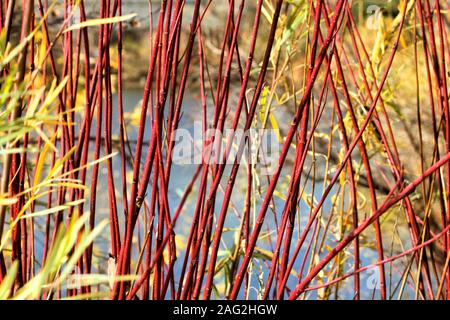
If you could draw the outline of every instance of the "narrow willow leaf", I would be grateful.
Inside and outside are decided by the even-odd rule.
[[[14,204],[17,203],[18,199],[16,198],[0,198],[0,205],[3,206],[9,206]]]
[[[18,261],[14,261],[14,262],[9,268],[9,270],[6,276],[3,280],[0,285],[0,300],[5,300],[9,298],[11,293],[11,289],[14,283],[18,269]]]
[[[80,199],[82,200],[71,201],[73,202],[67,202],[67,203],[63,205],[57,206],[44,210],[25,215],[22,216],[21,219],[25,219],[35,217],[43,216],[47,215],[61,211],[68,209],[71,207],[74,207],[85,202],[86,200],[84,199]]]
[[[111,24],[126,21],[131,19],[137,16],[137,14],[130,14],[122,16],[110,18],[97,19],[93,19],[89,20],[76,24],[75,24],[65,30],[64,33],[75,30],[93,26],[97,26],[107,24]]]

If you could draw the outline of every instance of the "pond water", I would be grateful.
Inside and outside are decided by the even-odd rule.
[[[172,216],[177,207],[186,186],[191,180],[197,166],[189,164],[173,164],[170,183],[168,190],[169,204]],[[239,227],[240,219],[239,215],[243,209],[246,185],[245,166],[241,166],[241,172],[238,176],[235,190],[232,196],[230,208],[228,211],[225,228],[233,231]],[[274,236],[276,227],[275,220],[281,221],[281,213],[285,202],[278,197],[274,197],[275,205],[274,213],[269,209],[263,230],[271,241],[259,241],[258,246],[268,250],[273,251]],[[200,103],[196,98],[187,96],[184,102],[183,113],[179,127],[192,132],[194,121],[199,121],[202,113],[195,111],[200,109]],[[176,228],[176,234],[187,238],[195,204],[196,193],[198,189],[198,182],[178,221]],[[379,294],[376,289],[377,269],[372,270],[361,274],[361,285],[362,297],[368,299]],[[102,167],[98,194],[102,197],[98,201],[97,208],[100,216],[108,217],[106,183],[106,167]],[[143,90],[129,90],[124,93],[124,104],[125,112],[131,113],[139,105]],[[255,261],[251,284],[255,289],[260,287],[257,274],[262,271],[265,280],[268,273],[267,265],[262,261]],[[353,299],[353,277],[343,282],[339,294],[340,298]],[[310,206],[304,201],[300,201],[300,227],[302,231],[310,214]],[[361,247],[362,266],[373,263],[376,256],[374,250]],[[225,232],[222,244],[222,250],[231,249],[234,242],[234,232]],[[290,175],[292,167],[293,152],[291,152],[282,174],[282,178]],[[317,201],[323,193],[323,184],[317,180],[314,185],[314,195]],[[137,130],[135,126],[129,125],[127,129],[128,140],[135,141],[137,134]],[[256,202],[256,212],[257,214],[267,184],[266,179],[262,177],[261,184],[262,195]],[[184,257],[181,249],[175,267],[175,275],[179,274]],[[113,163],[116,179],[119,178],[120,156],[115,156]],[[330,211],[332,205],[331,200],[331,194],[323,206],[325,218]],[[301,268],[302,257],[308,252],[302,250],[293,269],[297,271]],[[221,206],[221,201],[223,193],[219,192],[215,210],[216,218]],[[119,213],[122,212],[123,204],[120,191],[116,191],[119,208]],[[335,236],[325,240],[331,247],[338,242]],[[290,277],[287,287],[294,288],[296,283],[296,277]],[[311,194],[313,185],[311,180],[306,185],[306,192]],[[257,289],[250,290],[250,298],[258,298]],[[119,135],[118,126],[114,126],[113,135]],[[118,184],[121,180],[117,179],[116,190],[121,189]],[[308,297],[313,298],[317,297],[315,291]],[[353,262],[349,260],[343,264],[350,266]],[[144,153],[141,159],[145,159],[146,148],[144,146]],[[285,194],[287,190],[279,189],[280,193]],[[398,278],[398,274],[394,273],[391,277]],[[117,115],[113,114],[113,119],[117,119]],[[283,185],[287,186],[287,177]],[[114,97],[115,106],[118,98]],[[136,259],[139,252],[134,252]],[[150,195],[150,190],[148,190],[148,202]],[[220,281],[216,276],[216,283]],[[107,230],[104,237],[108,236]],[[140,242],[143,239],[142,232]],[[147,133],[146,142],[149,137]],[[102,246],[106,251],[106,246]],[[295,246],[294,242],[292,251]]]
[[[225,231],[221,247],[221,254],[234,246],[234,231],[240,226],[240,216],[245,202],[246,180],[245,166],[241,166],[225,224]],[[173,164],[171,172],[171,178],[168,190],[170,213],[173,215],[180,202],[182,194],[197,169],[196,164]],[[262,232],[262,239],[258,243],[259,247],[272,253],[275,239],[277,221],[281,221],[281,216],[285,201],[275,195],[273,208],[269,209]],[[187,239],[195,206],[195,201],[198,190],[199,178],[177,222],[175,232],[180,240],[180,245]],[[109,219],[107,180],[107,167],[102,163],[99,173],[96,210],[97,222],[104,219]],[[109,229],[105,228],[104,233],[95,240],[94,265],[94,272],[106,274],[109,248]],[[197,97],[188,95],[183,102],[183,114],[179,127],[194,132],[194,122],[200,120],[200,102]],[[123,15],[138,13],[136,20],[140,22],[139,28],[147,31],[149,22],[148,0],[124,0]],[[254,259],[249,295],[249,299],[257,299],[261,286],[259,275],[261,275],[262,283],[266,282],[269,269],[263,259]],[[361,297],[365,299],[380,298],[380,293],[377,288],[378,268],[361,273]],[[121,190],[121,160],[118,154],[113,160],[116,194],[121,231],[123,234],[125,222],[123,214],[124,203]],[[372,264],[376,261],[375,243],[373,228],[369,229],[364,240],[367,245],[361,247],[361,266]],[[125,112],[133,113],[141,100],[143,88],[125,90],[123,96]],[[281,176],[280,185],[277,189],[282,195],[286,194],[294,156],[292,148]],[[395,268],[385,267],[389,293],[390,283],[397,284],[401,279],[405,264],[398,263]],[[39,229],[36,233],[36,260],[41,261],[44,234],[42,229],[45,223],[45,218],[35,218]],[[324,184],[320,181],[308,180],[305,187],[306,193],[314,196],[316,200],[320,199],[324,190]],[[299,211],[299,226],[296,230],[304,231],[311,209],[306,200],[301,200]],[[337,296],[341,299],[353,299],[353,276],[342,282]],[[137,260],[139,253],[136,249],[144,240],[144,226],[140,223],[133,247],[133,261]],[[302,276],[306,275],[309,261],[313,258],[306,250],[305,245],[296,260],[293,270],[297,272],[302,268],[301,264],[304,256],[307,256],[307,265]],[[252,209],[252,215],[257,214],[267,186],[267,180],[264,176],[260,181],[261,194],[257,197],[255,205]],[[113,96],[113,137],[118,137],[119,131],[117,108],[117,95]],[[135,149],[134,141],[137,137],[137,127],[130,124],[127,127],[127,135],[133,153]],[[175,281],[178,281],[184,258],[184,248],[179,248],[178,258],[175,265]],[[276,117],[285,127],[289,125],[291,115],[280,110],[276,110]],[[332,248],[340,241],[338,235],[328,231],[325,244]],[[332,209],[331,199],[335,190],[333,190],[323,205],[324,222]],[[98,14],[99,1],[85,1],[87,13]],[[194,0],[186,0],[186,18],[183,22],[185,27],[189,26],[190,7]],[[222,204],[223,193],[219,190],[215,207],[215,216],[217,217]],[[407,284],[403,298],[414,298],[414,289]],[[159,2],[155,0],[153,4],[153,21],[157,23]],[[343,262],[345,273],[352,270],[353,260],[350,258]],[[292,290],[297,283],[297,277],[291,276],[287,284]],[[325,171],[322,160],[318,159],[317,171]],[[318,298],[318,293],[314,290],[306,296],[310,299]],[[148,123],[144,141],[149,141],[150,130]],[[294,234],[291,254],[294,249],[298,235]],[[387,253],[391,250],[389,240],[384,243]],[[89,169],[86,184],[90,187],[91,173]],[[146,157],[147,145],[143,148],[142,163]],[[223,280],[217,275],[214,282],[218,284]],[[130,175],[133,169],[128,162],[127,170]],[[347,256],[352,254],[354,248],[350,245]],[[228,165],[223,182],[231,170]],[[221,29],[220,22],[214,22],[214,18],[208,17]],[[146,201],[149,201],[151,191],[148,189]],[[94,119],[91,133],[95,133],[95,121]],[[309,243],[312,237],[308,236],[304,244]],[[85,211],[90,207],[88,201],[85,205]],[[238,298],[244,298],[243,289]],[[118,151],[118,145],[114,144],[114,151]],[[128,175],[128,192],[131,179]],[[375,2],[379,1],[366,1],[365,4]],[[91,141],[91,151],[95,142]],[[104,156],[104,147],[100,151]],[[89,153],[92,161],[93,152]],[[323,258],[325,252],[317,259]],[[325,233],[323,229],[319,236]],[[37,271],[40,266],[37,261]],[[331,298],[336,297],[331,293]],[[225,188],[225,182],[221,185]],[[227,2],[222,2],[226,6]],[[168,293],[167,298],[171,298]]]
[[[197,165],[185,164],[173,164],[168,191],[168,197],[171,216],[180,203],[181,196],[196,171]],[[240,170],[227,215],[225,229],[236,230],[240,224],[240,215],[243,209],[246,185],[246,167],[242,165]],[[281,215],[284,205],[284,201],[274,196],[275,205],[273,210],[269,209],[262,233],[267,239],[258,242],[259,247],[272,252],[275,241],[276,227],[276,220],[281,222]],[[198,184],[198,180],[177,222],[175,233],[186,243],[195,205],[195,201]],[[96,218],[98,221],[109,218],[107,182],[107,170],[105,165],[100,165]],[[94,258],[93,265],[97,272],[106,273],[109,248],[109,229],[105,228],[104,232],[95,242]],[[187,96],[184,101],[183,114],[179,127],[192,131],[194,120],[200,120],[201,113],[197,112],[201,103],[194,97]],[[253,270],[250,286],[249,298],[254,299],[259,298],[260,284],[258,274],[262,275],[263,283],[267,280],[268,268],[266,263],[260,259],[254,259]],[[377,277],[377,269],[373,269],[368,272],[361,273],[361,297],[366,299],[379,298],[379,291],[376,286]],[[113,163],[116,193],[121,230],[123,234],[124,222],[120,170],[121,163],[120,155],[113,157]],[[132,113],[139,104],[143,90],[126,90],[123,96],[125,113]],[[338,295],[339,299],[353,299],[353,277],[342,282]],[[365,247],[361,247],[361,259],[362,265],[373,264],[376,258],[376,252],[372,249]],[[310,207],[303,199],[300,203],[300,230],[304,229],[310,213]],[[293,152],[291,151],[281,176],[286,180],[279,184],[287,187],[292,167]],[[231,249],[234,242],[234,232],[224,232],[221,250]],[[174,271],[177,282],[184,259],[183,247],[178,253]],[[39,261],[42,254],[43,229],[36,236],[36,256]],[[257,213],[267,185],[267,180],[264,176],[261,180],[261,195],[257,197],[256,206],[253,210]],[[129,142],[135,141],[137,136],[137,127],[129,124],[126,129]],[[303,248],[294,266],[295,272],[299,272],[304,255],[308,255],[308,262],[311,257],[309,253]],[[332,248],[340,240],[329,231],[324,242]],[[317,180],[314,184],[314,195],[317,201],[323,193],[323,184]],[[332,206],[331,200],[332,192],[323,206],[324,221],[331,210]],[[397,284],[401,276],[398,271],[390,273],[386,267],[387,277]],[[223,193],[219,191],[216,203],[215,212],[216,218],[221,207]],[[139,234],[134,241],[142,243],[144,238],[144,227],[141,222],[139,229]],[[295,276],[291,276],[287,284],[287,288],[294,288],[298,280]],[[113,121],[117,121],[117,96],[114,96],[114,102]],[[351,271],[352,259],[348,259],[344,264],[346,272]],[[313,183],[309,179],[306,185],[306,193],[312,193]],[[113,137],[119,135],[119,127],[117,123],[113,125]],[[317,291],[308,294],[309,299],[317,298]],[[135,248],[133,254],[133,261],[137,260],[139,253]],[[291,254],[294,249],[297,236],[295,233],[293,240]],[[406,288],[404,298],[410,297],[410,289]],[[276,188],[281,194],[285,194],[288,190],[281,188]],[[149,140],[149,130],[146,130],[145,142]],[[146,155],[146,145],[143,149],[142,162]],[[128,164],[127,170],[131,176],[132,168]],[[90,169],[87,178],[87,184],[90,185]],[[221,283],[220,277],[216,276],[215,283]],[[150,200],[150,190],[148,190],[146,201]],[[44,220],[38,219],[37,223],[43,225]],[[91,131],[95,133],[95,120]],[[133,152],[135,147],[132,143],[131,148]],[[239,298],[243,298],[243,289]],[[132,248],[138,247],[136,242]],[[309,243],[309,236],[305,243]],[[85,209],[89,208],[86,202]],[[225,177],[229,171],[225,171]]]

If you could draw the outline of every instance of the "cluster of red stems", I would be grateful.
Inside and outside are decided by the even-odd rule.
[[[192,60],[197,59],[203,128],[223,130],[228,120],[233,128],[250,129],[255,118],[269,68],[271,55],[285,1],[274,0],[272,21],[261,44],[261,26],[268,23],[263,17],[263,0],[256,1],[247,58],[242,59],[239,48],[240,29],[246,6],[246,0],[229,0],[216,82],[210,98],[202,29],[203,18],[214,2],[195,0],[189,15],[189,32],[184,30],[186,0],[161,0],[157,22],[150,22],[151,47],[145,85],[142,95],[137,141],[133,150],[127,150],[123,100],[123,22],[98,25],[97,54],[92,55],[87,27],[64,32],[71,24],[74,5],[82,22],[87,20],[84,1],[64,0],[64,21],[52,38],[47,21],[43,21],[42,32],[47,44],[45,67],[41,71],[46,82],[68,77],[67,84],[58,96],[58,110],[68,125],[63,125],[58,140],[60,154],[53,153],[53,161],[75,147],[75,151],[64,165],[63,173],[85,166],[91,151],[95,160],[112,153],[112,127],[119,125],[121,168],[114,168],[110,157],[104,164],[95,163],[92,168],[91,181],[87,181],[87,169],[74,171],[70,177],[90,186],[89,200],[90,228],[95,227],[99,169],[103,164],[107,168],[108,205],[110,219],[110,249],[116,263],[116,276],[132,273],[132,251],[143,252],[136,281],[116,281],[111,289],[111,299],[209,299],[213,297],[218,256],[238,172],[245,172],[247,183],[244,208],[240,216],[239,243],[243,243],[242,254],[233,263],[231,272],[234,280],[225,298],[231,299],[246,298],[250,281],[248,270],[288,154],[295,153],[286,199],[275,234],[274,249],[265,279],[263,299],[297,299],[307,292],[331,286],[350,277],[354,279],[354,299],[360,298],[360,274],[372,266],[361,266],[359,235],[369,227],[374,226],[380,282],[380,298],[387,299],[385,266],[395,260],[410,255],[417,268],[420,296],[429,299],[450,298],[450,273],[448,259],[437,279],[433,276],[433,263],[422,250],[435,242],[449,257],[450,247],[450,120],[447,75],[450,58],[444,10],[449,10],[448,3],[435,0],[412,1],[423,43],[423,53],[418,46],[415,54],[425,57],[435,150],[431,164],[412,182],[405,179],[394,135],[382,96],[382,92],[394,61],[409,12],[405,5],[381,75],[377,81],[373,68],[364,66],[370,57],[352,13],[350,1],[310,0],[309,4],[311,21],[310,46],[306,56],[307,74],[301,98],[297,103],[275,169],[256,214],[256,220],[251,221],[252,169],[242,171],[238,158],[225,176],[225,162],[205,162],[198,165],[175,210],[169,206],[168,193],[170,186],[175,133],[183,113],[185,96],[190,75],[194,73]],[[343,143],[344,155],[318,201],[311,210],[304,228],[295,233],[298,216],[302,173],[308,152],[329,91]],[[306,256],[299,253],[309,249],[322,207],[342,174],[347,174],[352,200],[352,230],[305,273]],[[379,218],[399,203],[404,209],[413,247],[396,256],[385,258]],[[22,219],[13,229],[11,260],[20,262],[15,284],[22,286],[35,274],[33,219]],[[47,0],[23,0],[19,12],[15,0],[0,0],[0,28],[9,30],[6,35],[8,41],[14,15],[22,15],[20,38],[25,39],[45,15],[49,5]],[[380,201],[373,180],[374,169],[370,162],[363,135],[370,123],[376,125],[395,185],[391,185],[389,194]],[[443,214],[439,233],[428,232],[423,238],[422,230],[427,224],[414,209],[410,196],[424,181],[430,181],[428,195],[438,199]],[[4,163],[1,192],[13,196],[24,190],[25,182],[33,173],[26,169],[27,161],[39,161],[24,153],[7,155]],[[353,270],[327,283],[312,286],[319,273],[347,246],[353,246]],[[356,148],[359,152],[367,178],[371,212],[365,220],[358,221],[357,188],[352,159]],[[195,199],[194,211],[185,213],[192,217],[183,259],[177,259],[175,228],[190,195]],[[42,262],[52,246],[57,228],[75,213],[86,210],[81,203],[77,208],[71,208],[47,217]],[[85,191],[59,185],[48,195],[47,208],[85,198]],[[33,38],[20,54],[17,82],[23,81],[27,74],[35,71],[35,43]],[[122,16],[122,0],[100,0],[99,19]],[[133,238],[136,234],[138,220],[144,213],[147,217],[148,234],[142,248],[133,248]],[[349,89],[353,85],[368,107],[364,121],[358,121]],[[27,195],[21,195],[17,203],[9,207],[0,206],[0,219],[15,219]],[[93,250],[92,245],[78,262],[79,269],[86,274],[91,273]],[[112,82],[111,40],[117,34],[117,85]],[[286,287],[297,259],[303,259],[296,287]],[[238,72],[238,103],[230,103],[229,95],[233,87],[232,72]],[[80,88],[85,90],[84,113],[64,112],[75,108]],[[0,255],[0,283],[6,274],[8,262],[3,251]],[[62,47],[63,65],[56,62],[54,51],[57,43]],[[88,286],[67,291],[68,295],[88,293],[93,289]],[[132,181],[127,181],[127,157],[133,158]],[[27,106],[27,101],[23,101],[11,117],[18,118]],[[228,137],[223,155],[224,159],[232,148],[233,137]],[[264,52],[258,66],[254,60],[255,50]],[[352,42],[344,45],[342,34],[345,29]],[[25,147],[29,144],[28,134],[17,143]],[[118,192],[123,203],[123,212],[118,212]],[[121,170],[120,181],[114,178],[113,169]],[[207,119],[207,108],[213,109],[213,119]],[[118,98],[117,107],[113,104],[113,94],[116,90]],[[350,116],[351,127],[343,121],[346,114]],[[356,61],[357,71],[351,66],[349,57]],[[245,140],[238,147],[241,151],[249,141]],[[442,140],[445,147],[444,153],[438,148]],[[257,65],[258,72],[254,80],[252,72]],[[118,119],[111,117],[116,107]],[[119,215],[125,215],[121,226]]]

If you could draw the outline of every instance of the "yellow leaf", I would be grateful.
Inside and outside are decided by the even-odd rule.
[[[282,143],[283,140],[280,131],[279,126],[275,117],[272,113],[271,111],[269,114],[269,119],[277,137],[279,143]]]
[[[8,206],[12,205],[16,203],[18,199],[14,198],[0,198],[0,206]]]
[[[137,16],[137,14],[129,14],[127,15],[110,18],[97,19],[93,19],[81,22],[82,23],[75,24],[65,30],[64,33],[71,31],[88,27],[93,26],[97,26],[107,24],[111,24],[121,22],[132,19],[133,18]]]

